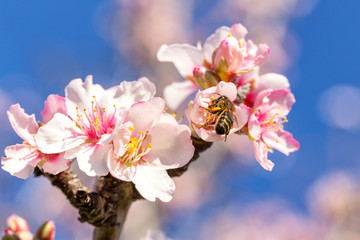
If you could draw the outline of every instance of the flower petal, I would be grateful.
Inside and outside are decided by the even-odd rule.
[[[129,109],[128,114],[126,120],[131,122],[134,126],[136,132],[149,130],[155,124],[159,121],[159,119],[164,111],[165,103],[165,101],[161,98],[156,97],[148,101],[141,101],[137,103],[136,103]]]
[[[262,134],[263,141],[270,147],[276,149],[286,155],[289,155],[289,153],[296,151],[299,149],[300,145],[293,137],[291,133],[281,130],[277,130],[279,131],[267,131]]]
[[[165,122],[163,122],[156,125],[151,129],[149,134],[150,142],[152,146],[151,151],[142,158],[154,165],[167,169],[180,167],[186,165],[192,157],[194,152],[194,148],[190,137],[191,133],[189,128],[184,125],[175,125]]]
[[[212,61],[212,57],[213,53],[218,46],[219,46],[220,42],[228,36],[230,32],[230,28],[226,26],[221,26],[223,27],[218,28],[215,32],[206,39],[203,45],[203,54],[205,58],[205,60],[209,62],[210,64]]]
[[[246,36],[248,32],[247,30],[242,24],[238,23],[233,25],[232,26],[230,29],[230,33],[237,39],[242,39],[246,37],[244,36]]]
[[[259,140],[261,136],[262,131],[263,131],[260,124],[258,120],[254,114],[252,114],[249,118],[248,125],[248,129],[250,137],[254,139],[255,140]]]
[[[234,112],[235,119],[233,120],[236,120],[235,125],[233,131],[236,131],[240,129],[248,122],[250,114],[251,114],[251,108],[248,107],[243,104],[239,105],[241,106],[235,106],[235,114]]]
[[[49,154],[63,152],[75,148],[81,144],[84,143],[87,138],[86,136],[82,134],[80,129],[76,125],[70,118],[60,113],[56,113],[53,119],[43,126],[39,128],[37,135],[35,137],[36,142],[41,152]]]
[[[219,93],[217,94],[225,96],[229,99],[227,100],[234,101],[235,99],[237,94],[237,90],[235,84],[228,82],[229,83],[225,82],[221,81],[221,83],[220,81],[216,87],[216,93]]]
[[[199,88],[199,87],[194,84],[190,81],[185,81],[181,82],[174,82],[164,88],[164,96],[166,103],[167,106],[172,110],[176,110],[184,100],[188,97]]]
[[[107,164],[110,174],[116,178],[117,178],[124,181],[132,181],[132,179],[136,172],[136,166],[131,166],[129,167],[124,164],[117,159],[117,154],[115,154],[111,149],[110,152],[108,156]]]
[[[38,151],[30,146],[26,144],[17,144],[15,145],[9,146],[5,149],[5,153],[7,157],[2,157],[2,169],[8,172],[12,175],[20,178],[25,179],[31,176],[36,165],[40,160]]]
[[[261,141],[254,141],[253,143],[256,160],[258,161],[263,168],[269,171],[271,171],[274,166],[274,163],[268,159],[267,160],[268,149],[266,145]]]
[[[35,115],[34,114],[30,115],[26,114],[23,108],[21,108],[19,104],[14,104],[16,105],[12,105],[7,113],[10,122],[14,130],[24,141],[28,143],[35,148],[36,144],[34,140],[34,136],[37,132],[39,128],[39,127],[35,119]]]
[[[164,169],[149,165],[142,165],[137,165],[136,173],[132,180],[134,183],[136,188],[142,196],[146,199],[150,201],[155,201],[157,197],[164,202],[168,202],[171,200],[175,190],[175,185],[173,181]]]
[[[45,105],[44,110],[41,112],[42,116],[44,125],[45,124],[51,120],[54,116],[57,113],[61,113],[65,115],[67,115],[67,111],[65,102],[65,98],[62,97],[57,95],[49,95],[46,101],[45,100]]]
[[[135,103],[141,101],[146,101],[150,99],[154,96],[155,92],[155,87],[149,80],[145,78],[141,78],[141,79],[137,81],[127,82],[129,81],[124,81],[119,85],[106,90],[106,92],[99,101],[101,105],[105,105],[102,107],[106,107],[113,106],[115,103],[116,108],[121,108],[128,109]]]
[[[76,106],[80,109],[88,108],[93,100],[93,96],[98,97],[102,96],[105,90],[98,84],[93,84],[93,79],[91,75],[86,77],[84,82],[80,79],[74,79],[67,85],[65,89],[66,107],[69,115],[72,119],[76,119],[77,111]]]
[[[80,169],[84,172],[89,176],[104,176],[108,174],[109,172],[109,168],[108,170],[107,163],[108,155],[112,147],[110,144],[103,146],[95,144],[83,144],[81,149],[78,153],[76,157],[77,157],[77,161]]]
[[[62,154],[57,154],[53,156],[48,157],[47,161],[44,163],[42,167],[44,171],[55,175],[65,170],[69,167],[69,160],[64,158],[64,153],[60,153]]]
[[[193,70],[196,65],[203,65],[204,57],[200,49],[194,46],[187,44],[173,44],[169,46],[167,45],[162,45],[158,51],[157,56],[158,60],[162,62],[172,62],[180,74],[185,78],[193,75]]]

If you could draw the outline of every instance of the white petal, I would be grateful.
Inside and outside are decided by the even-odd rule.
[[[36,142],[41,152],[50,154],[54,153],[58,153],[75,148],[81,144],[84,143],[87,137],[81,133],[81,131],[71,119],[63,114],[57,113],[52,120],[43,126],[39,128],[37,135],[35,137]]]
[[[26,142],[35,147],[37,145],[36,144],[33,137],[37,132],[39,127],[35,119],[35,115],[34,114],[30,115],[26,114],[23,108],[21,108],[19,104],[15,104],[10,107],[9,111],[7,111],[8,117],[11,124],[15,132]]]
[[[226,38],[230,32],[230,28],[225,26],[221,26],[223,27],[218,28],[215,32],[207,38],[203,45],[203,52],[205,59],[206,60],[210,63],[212,63],[212,55],[213,53],[220,43],[220,42]]]
[[[45,124],[51,120],[54,116],[57,113],[61,113],[65,115],[67,115],[66,105],[66,101],[65,98],[62,97],[57,95],[52,94],[51,96],[50,94],[45,102],[45,105],[44,110],[41,112],[42,116],[44,125]]]
[[[141,78],[140,81],[131,81],[133,82],[124,81],[119,85],[106,90],[106,94],[99,100],[100,104],[105,107],[113,106],[115,104],[116,108],[123,108],[128,109],[135,103],[141,101],[146,101],[152,98],[155,94],[154,90],[155,86],[151,86],[151,82],[143,79],[145,78]]]
[[[5,150],[6,157],[2,159],[2,168],[6,171],[15,176],[24,179],[30,177],[33,172],[35,166],[40,160],[37,150],[26,144],[18,144],[7,147]]]
[[[83,83],[81,79],[74,79],[66,86],[65,90],[66,106],[68,113],[68,115],[74,119],[78,118],[76,116],[77,112],[76,107],[79,107],[79,109],[82,109],[91,107],[91,103],[94,99],[93,96],[97,97],[101,97],[104,93],[104,89],[98,84],[93,84],[92,75],[88,75]]]
[[[136,188],[143,197],[149,201],[153,201],[157,198],[164,202],[168,202],[171,200],[175,190],[175,185],[172,179],[167,174],[166,170],[154,166],[148,165],[142,165],[138,164],[137,167],[136,173],[132,180]]]
[[[202,51],[196,47],[188,44],[174,44],[169,46],[167,45],[162,45],[158,51],[157,56],[158,60],[162,62],[172,62],[180,74],[185,78],[193,75],[193,71],[194,67],[198,65],[200,66],[203,64],[204,58]]]
[[[77,157],[77,161],[80,169],[84,172],[89,176],[103,176],[108,174],[109,172],[107,165],[107,161],[108,155],[112,146],[113,145],[107,144],[109,145],[102,146],[95,144],[90,144],[86,146],[85,147],[85,143],[83,148],[78,152]]]
[[[152,147],[149,153],[142,158],[154,165],[167,169],[180,167],[186,165],[192,157],[194,152],[194,148],[190,137],[191,133],[189,127],[182,125],[174,125],[166,122],[162,122],[153,127],[150,131],[149,136],[151,143]]]
[[[168,107],[172,110],[176,110],[184,100],[188,97],[199,88],[199,87],[194,84],[190,81],[185,81],[181,82],[174,82],[164,88],[164,96],[166,103],[167,107]]]
[[[127,167],[126,165],[120,162],[119,161],[117,158],[115,153],[114,153],[111,149],[107,160],[107,164],[110,174],[116,178],[117,178],[124,181],[132,181],[133,176],[136,174],[136,167],[134,166]]]

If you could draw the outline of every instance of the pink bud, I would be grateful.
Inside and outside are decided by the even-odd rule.
[[[28,225],[26,221],[22,218],[14,214],[10,216],[9,216],[7,220],[7,223],[8,229],[16,233],[22,232],[25,231],[29,232],[30,230]]]
[[[53,240],[55,237],[55,226],[54,222],[50,221],[47,221],[41,225],[38,229],[35,234],[35,238],[39,240]]]

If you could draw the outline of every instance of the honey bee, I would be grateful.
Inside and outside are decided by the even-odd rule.
[[[212,101],[206,110],[212,114],[216,116],[215,128],[215,132],[220,135],[224,135],[225,133],[225,142],[230,131],[234,126],[234,121],[236,120],[234,104],[225,96],[221,95],[219,98],[212,100]]]

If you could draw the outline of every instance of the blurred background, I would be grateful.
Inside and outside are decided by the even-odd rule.
[[[157,84],[158,97],[166,85],[173,81],[180,81],[181,77],[171,64],[157,62],[156,53],[161,44],[202,42],[219,27],[240,22],[250,30],[247,38],[257,43],[267,43],[271,50],[269,57],[261,69],[261,73],[274,72],[283,74],[288,77],[297,101],[288,117],[289,121],[285,126],[301,144],[300,150],[287,157],[275,151],[269,158],[275,162],[275,169],[269,173],[256,162],[250,141],[245,137],[231,136],[226,143],[216,143],[194,163],[182,177],[176,179],[177,190],[171,203],[136,202],[131,208],[122,238],[126,240],[140,239],[150,229],[161,229],[167,237],[175,240],[192,239],[216,239],[235,240],[240,239],[293,240],[297,239],[360,240],[360,83],[358,73],[360,58],[360,34],[358,30],[360,1],[314,0],[132,0],[24,1],[2,0],[0,7],[0,150],[2,156],[4,147],[22,142],[9,125],[6,112],[11,104],[20,103],[28,114],[35,113],[37,120],[41,121],[40,113],[49,94],[64,95],[64,89],[70,80],[92,74],[95,82],[107,88],[126,80],[131,81],[145,75]],[[0,169],[0,229],[4,229],[7,217],[13,212],[27,219],[33,232],[45,219],[54,220],[57,228],[56,239],[91,239],[93,226],[77,222],[77,213],[60,193],[44,178],[19,179]],[[84,182],[91,188],[93,180],[81,175]]]

